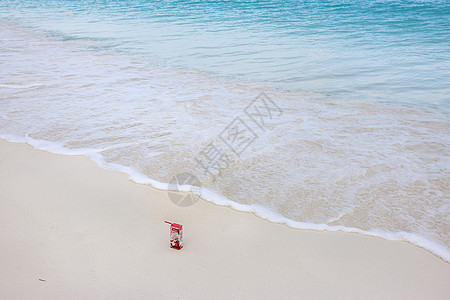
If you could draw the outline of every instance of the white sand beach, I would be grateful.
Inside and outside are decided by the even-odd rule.
[[[191,207],[185,208],[178,207],[169,200],[167,192],[131,182],[125,174],[102,169],[86,157],[58,155],[36,150],[25,144],[0,141],[0,298],[5,299],[278,299],[450,299],[450,264],[423,249],[407,243],[341,232],[321,232],[297,230],[263,220],[249,213],[242,213],[201,200]],[[184,224],[184,248],[179,251],[169,248],[169,226],[164,220]]]

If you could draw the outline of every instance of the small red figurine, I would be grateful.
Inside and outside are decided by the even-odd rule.
[[[174,249],[179,250],[182,248],[183,248],[183,236],[182,225],[174,223],[171,223],[167,221],[164,222],[167,223],[171,225],[170,230],[170,247]]]

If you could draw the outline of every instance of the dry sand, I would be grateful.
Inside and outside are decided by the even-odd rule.
[[[297,230],[263,220],[249,213],[243,213],[201,201],[188,208],[177,207],[168,198],[168,193],[129,181],[127,175],[102,169],[86,157],[57,155],[33,149],[27,145],[0,141],[0,299],[97,299],[101,298],[126,299],[301,299],[450,299],[450,264],[422,249],[407,243],[341,232],[320,232]],[[185,247],[179,251],[170,249],[168,243],[169,227],[163,220],[170,220],[184,225]]]

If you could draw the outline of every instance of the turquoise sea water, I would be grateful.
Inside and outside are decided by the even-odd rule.
[[[37,27],[69,39],[88,39],[100,42],[98,46],[134,54],[141,54],[146,61],[184,69],[204,71],[251,81],[265,81],[272,85],[287,89],[314,91],[337,98],[368,99],[437,108],[448,107],[450,79],[448,75],[450,56],[450,5],[448,1],[294,1],[2,1],[2,18]]]
[[[165,188],[172,177],[181,172],[195,173],[203,187],[203,197],[210,201],[255,213],[267,219],[294,227],[354,231],[412,242],[450,261],[450,4],[446,1],[79,1],[33,1],[5,0],[0,2],[0,136],[12,140],[25,141],[36,147],[56,152],[89,155],[101,165],[130,173],[135,181]],[[229,152],[230,160],[222,160],[220,172],[213,175],[198,171],[198,160],[215,149],[230,150],[223,136],[237,118],[252,140],[241,153]],[[262,91],[276,108],[262,127],[252,119],[248,112]]]

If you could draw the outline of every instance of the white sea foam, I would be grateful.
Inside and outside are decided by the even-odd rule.
[[[5,84],[1,84],[0,87],[1,88],[19,89],[26,89],[36,87],[40,87],[44,85],[40,84],[36,84],[26,85],[21,85]]]
[[[18,50],[3,53],[0,59],[9,75],[0,77],[0,84],[27,88],[0,88],[0,137],[16,142],[25,142],[36,148],[59,154],[88,156],[101,167],[127,173],[133,181],[167,191],[171,177],[182,172],[191,172],[200,179],[205,200],[241,211],[251,212],[260,217],[295,228],[334,231],[341,230],[409,242],[424,248],[449,261],[450,229],[450,157],[449,124],[429,113],[414,109],[352,101],[344,102],[323,97],[319,94],[283,91],[264,85],[228,81],[198,72],[189,72],[153,66],[126,56],[106,51],[89,51],[83,43],[65,42],[35,31],[5,25],[0,33],[6,47]],[[246,124],[253,141],[238,158],[225,143],[228,128],[237,120]],[[246,113],[262,90],[283,111],[265,119],[265,126],[260,126]],[[212,144],[233,158],[214,177],[199,168],[198,160],[206,160],[213,152]],[[46,83],[34,86],[30,82]],[[192,187],[182,186],[187,192]]]
[[[238,211],[252,213],[261,218],[274,223],[282,224],[295,229],[336,232],[337,231],[360,234],[383,238],[389,240],[405,241],[427,250],[446,261],[450,263],[450,254],[446,247],[415,234],[404,232],[386,232],[378,230],[373,230],[367,231],[356,228],[341,226],[331,226],[324,224],[319,224],[304,222],[300,222],[289,219],[284,216],[256,203],[252,204],[243,204],[235,202],[207,188],[202,188],[201,193],[201,197],[205,200],[220,206],[229,207]],[[17,136],[2,134],[0,138],[4,139],[10,142],[17,142],[26,143],[37,149],[47,151],[51,153],[67,155],[84,155],[89,157],[101,167],[109,170],[121,172],[129,175],[129,179],[134,182],[140,184],[149,185],[157,189],[170,191],[168,183],[164,183],[154,180],[143,174],[138,172],[132,168],[110,163],[106,163],[102,156],[96,151],[89,149],[74,151],[58,144],[40,140],[36,140],[28,137],[22,138]],[[189,192],[195,187],[188,185],[177,185],[177,191],[185,192]],[[330,222],[340,219],[342,215],[329,221]]]

